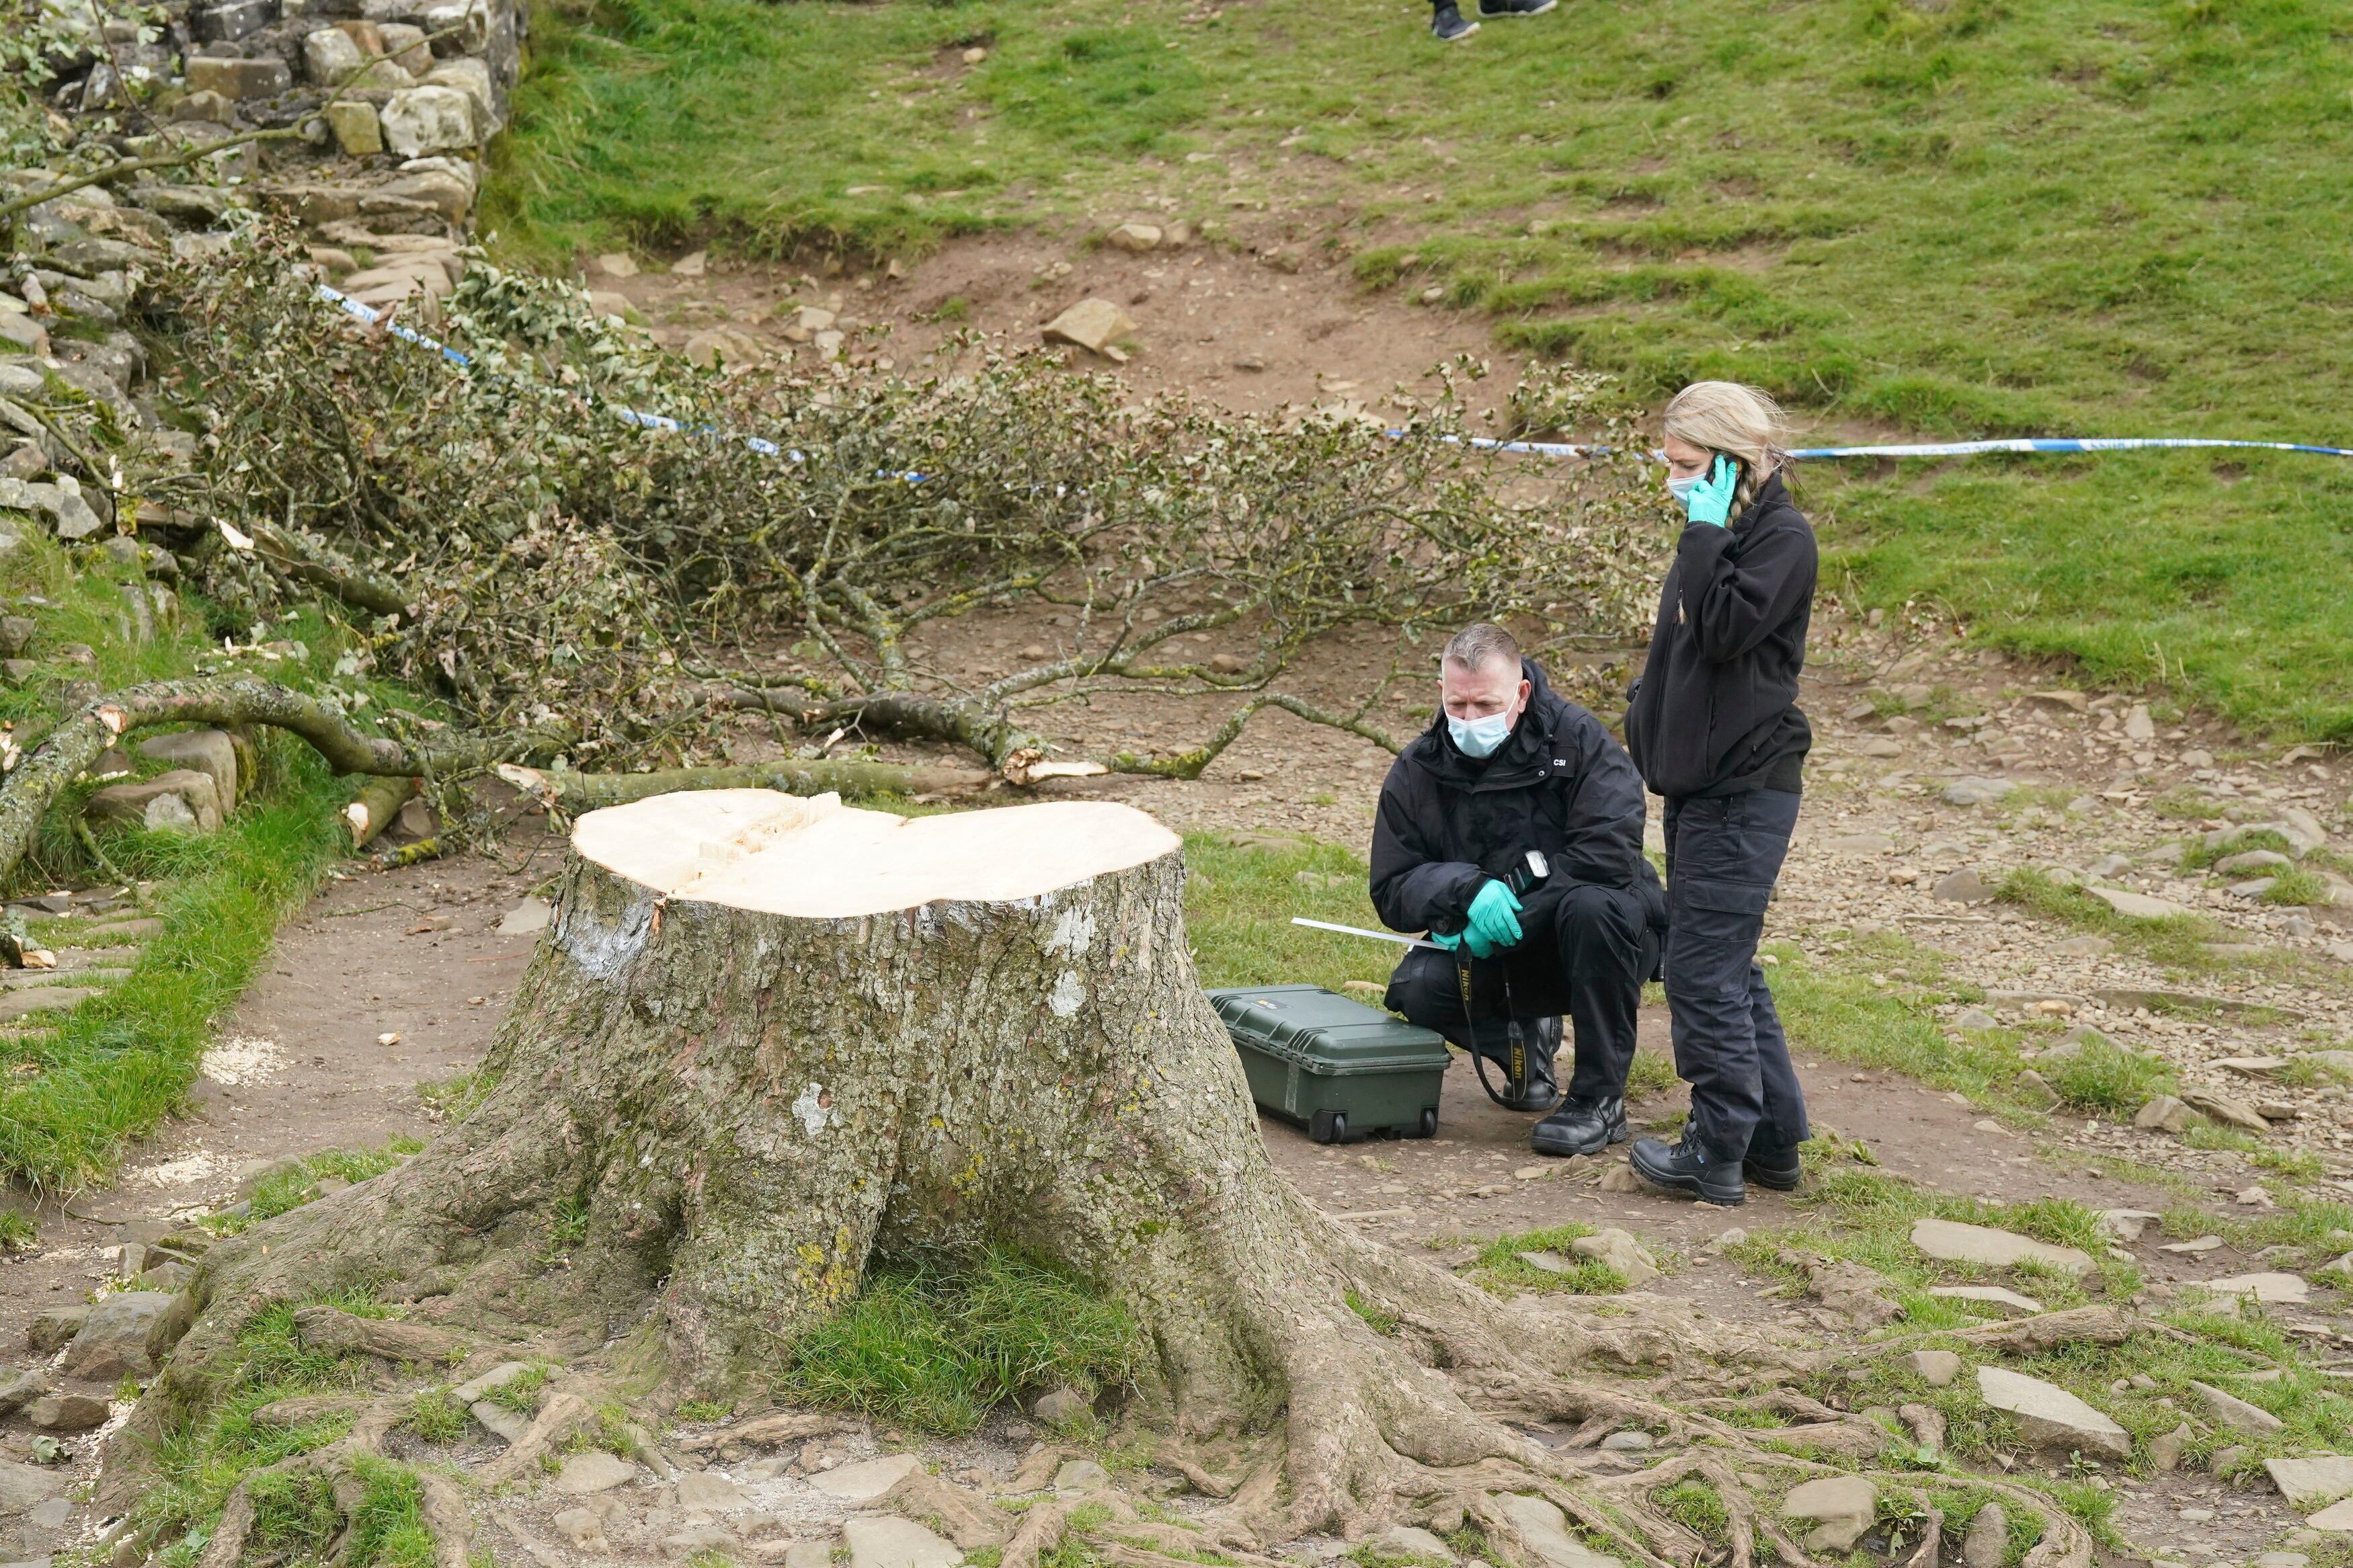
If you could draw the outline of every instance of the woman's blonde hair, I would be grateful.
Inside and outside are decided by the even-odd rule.
[[[1741,461],[1742,475],[1736,497],[1734,516],[1746,512],[1767,479],[1792,460],[1786,446],[1788,425],[1782,411],[1769,395],[1750,386],[1725,381],[1701,381],[1687,385],[1669,401],[1662,418],[1663,433],[1702,449],[1730,456]]]

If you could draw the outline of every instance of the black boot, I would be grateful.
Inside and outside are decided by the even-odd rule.
[[[1630,1134],[1622,1098],[1612,1097],[1595,1100],[1572,1099],[1535,1125],[1531,1133],[1531,1147],[1536,1153],[1564,1157],[1598,1154],[1612,1144],[1624,1142]]]
[[[1799,1184],[1802,1173],[1801,1160],[1796,1152],[1761,1155],[1752,1151],[1742,1162],[1742,1169],[1746,1181],[1768,1189],[1782,1192],[1794,1191]]]
[[[1554,1066],[1562,1034],[1561,1019],[1556,1016],[1517,1018],[1511,1021],[1518,1035],[1518,1072],[1514,1072],[1514,1046],[1506,1037],[1504,1068],[1505,1086],[1500,1102],[1508,1110],[1542,1113],[1552,1110],[1559,1098]]]
[[[1629,1163],[1638,1175],[1658,1187],[1695,1196],[1699,1200],[1721,1206],[1738,1206],[1746,1201],[1746,1188],[1740,1166],[1733,1162],[1711,1162],[1703,1148],[1688,1135],[1671,1147],[1658,1139],[1646,1138],[1634,1142]]]
[[[1452,43],[1467,38],[1478,31],[1478,23],[1462,18],[1456,0],[1440,0],[1434,7],[1431,26],[1432,35],[1442,42]]]

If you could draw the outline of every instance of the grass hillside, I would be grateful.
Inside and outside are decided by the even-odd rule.
[[[1772,388],[1828,429],[1909,435],[2188,434],[2346,442],[2348,379],[2338,318],[2353,299],[2352,198],[2341,175],[2353,151],[2353,38],[2323,8],[2277,0],[1821,0],[1804,5],[1578,0],[1441,50],[1417,5],[1317,0],[1144,6],[1115,0],[990,0],[847,5],[818,0],[606,0],[590,10],[547,10],[491,205],[512,244],[540,250],[712,238],[755,251],[818,240],[897,254],[987,226],[1163,211],[1335,247],[1366,288],[1427,290],[1493,314],[1500,339],[1620,372],[1651,398],[1694,375],[1731,375]],[[1803,487],[1845,572],[1872,604],[1936,603],[2005,647],[2079,660],[2095,679],[2155,682],[2260,727],[2304,736],[2353,736],[2353,467],[2305,456],[1996,459],[1809,472]]]

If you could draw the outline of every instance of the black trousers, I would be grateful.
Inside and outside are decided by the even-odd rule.
[[[1798,816],[1800,796],[1795,792],[1761,790],[1730,796],[1668,800],[1664,817],[1671,933],[1665,957],[1665,981],[1678,1073],[1692,1088],[1687,1131],[1715,1162],[1791,1153],[1810,1136],[1803,1095],[1776,1006],[1756,956],[1765,913]]]
[[[1575,1064],[1566,1087],[1568,1098],[1589,1100],[1621,1096],[1636,1047],[1636,1024],[1642,983],[1655,966],[1660,952],[1640,892],[1582,884],[1523,913],[1523,942],[1488,960],[1472,960],[1472,997],[1467,1017],[1453,956],[1428,949],[1412,949],[1392,975],[1385,1000],[1388,1009],[1496,1062],[1504,1060],[1507,1019],[1567,1015],[1573,1033]]]

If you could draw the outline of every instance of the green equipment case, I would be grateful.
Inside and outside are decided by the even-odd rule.
[[[1436,1133],[1440,1086],[1451,1056],[1442,1036],[1313,984],[1217,989],[1207,993],[1239,1051],[1253,1097],[1264,1110],[1307,1128],[1312,1140],[1320,1143],[1352,1142],[1380,1131],[1425,1139]]]

